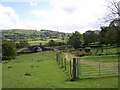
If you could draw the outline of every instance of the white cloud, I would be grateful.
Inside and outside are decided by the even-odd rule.
[[[16,14],[15,10],[11,7],[6,7],[2,5],[0,5],[0,29],[10,29],[14,28],[14,29],[18,28],[16,29],[21,28],[26,28],[26,29],[31,25],[28,25],[28,21],[24,21],[20,20],[20,17]]]
[[[97,21],[98,23],[98,19],[102,18],[106,12],[105,10],[104,3],[105,5],[105,0],[51,0],[50,4],[53,8],[53,9],[48,11],[46,10],[34,10],[31,12],[34,16],[40,18],[38,17],[43,18],[47,20],[45,21],[48,26],[48,24],[51,25],[54,29],[58,29],[55,27],[60,27],[61,31],[63,29],[69,30],[73,29],[72,30],[78,29],[81,30],[85,28],[86,30],[87,28],[85,27],[90,27],[87,29],[94,29],[96,25],[94,27],[94,23],[95,25]],[[93,24],[90,24],[91,23]]]
[[[10,7],[3,7],[1,4],[0,6],[0,26],[4,28],[5,27],[13,26],[15,23],[19,21],[19,17],[16,15],[14,9],[13,9]]]
[[[37,17],[39,19],[43,18],[44,19],[39,22],[35,22],[25,19],[27,20],[21,20],[19,16],[19,15],[16,14],[15,10],[11,7],[7,7],[0,5],[0,26],[1,30],[3,28],[7,29],[8,28],[13,28],[38,29],[44,29],[57,30],[65,32],[72,32],[76,31],[76,30],[81,32],[82,34],[85,30],[94,29],[98,29],[99,27],[97,23],[99,22],[98,19],[103,17],[105,13],[106,12],[104,7],[105,1],[106,0],[50,0],[50,6],[53,7],[51,10],[37,9],[30,12],[34,17],[30,17],[33,18]],[[32,4],[30,5],[37,5],[37,2],[35,1],[30,3]]]

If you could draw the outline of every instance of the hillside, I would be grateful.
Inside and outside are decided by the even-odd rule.
[[[2,32],[2,38],[5,39],[12,39],[16,41],[18,41],[20,39],[28,39],[26,38],[31,39],[38,39],[39,37],[39,39],[54,38],[63,38],[69,34],[70,33],[65,33],[56,31],[48,30],[41,30],[37,31],[39,30],[34,30],[20,29],[11,29],[9,30],[1,30]]]

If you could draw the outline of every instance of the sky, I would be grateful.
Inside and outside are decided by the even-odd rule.
[[[102,19],[103,19],[107,12],[106,5],[106,0],[0,0],[0,29],[28,29],[39,30],[43,29],[57,31],[63,32],[67,32],[72,33],[70,32],[78,31],[81,33],[83,33],[88,30],[99,30],[101,26],[104,26],[105,24]]]

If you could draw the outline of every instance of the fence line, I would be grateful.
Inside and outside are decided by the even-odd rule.
[[[86,76],[86,78],[90,76],[94,78],[95,77],[100,77],[105,75],[109,75],[113,76],[118,75],[118,62],[108,62],[107,60],[103,62],[104,61],[98,60],[99,61],[91,60],[81,60],[78,58],[73,58],[73,60],[71,60],[67,57],[69,56],[67,56],[64,58],[60,52],[57,52],[56,55],[56,61],[59,63],[60,67],[64,68],[65,71],[68,72],[72,79],[80,79],[84,77],[85,78]]]

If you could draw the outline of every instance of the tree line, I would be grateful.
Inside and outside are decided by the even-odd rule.
[[[120,46],[120,27],[118,26],[116,26],[113,24],[115,20],[113,21],[112,21],[108,27],[106,26],[101,27],[101,30],[93,30],[95,31],[89,30],[85,32],[86,33],[81,34],[77,31],[70,36],[68,40],[68,44],[72,45],[75,49],[82,47],[80,46],[89,45],[93,45],[91,44],[98,45],[107,45],[105,46],[111,45],[112,47],[112,45],[116,46]],[[117,21],[120,22],[120,20]]]
[[[67,36],[67,38],[66,42],[57,42],[51,39],[47,44],[44,45],[47,46],[55,46],[70,45],[76,49],[83,47],[81,46],[92,45],[107,45],[105,46],[109,45],[120,46],[120,36],[119,38],[120,32],[119,27],[114,25],[112,21],[108,27],[103,26],[105,27],[101,27],[101,30],[89,30],[82,34],[79,33],[81,32],[76,31],[70,35]],[[2,43],[2,51],[3,59],[11,59],[15,58],[17,54],[16,55],[16,50],[22,48],[30,46],[30,45],[27,40],[24,39],[22,40],[17,43],[13,42],[15,41],[9,40],[3,40]],[[63,38],[64,40],[64,35]]]

